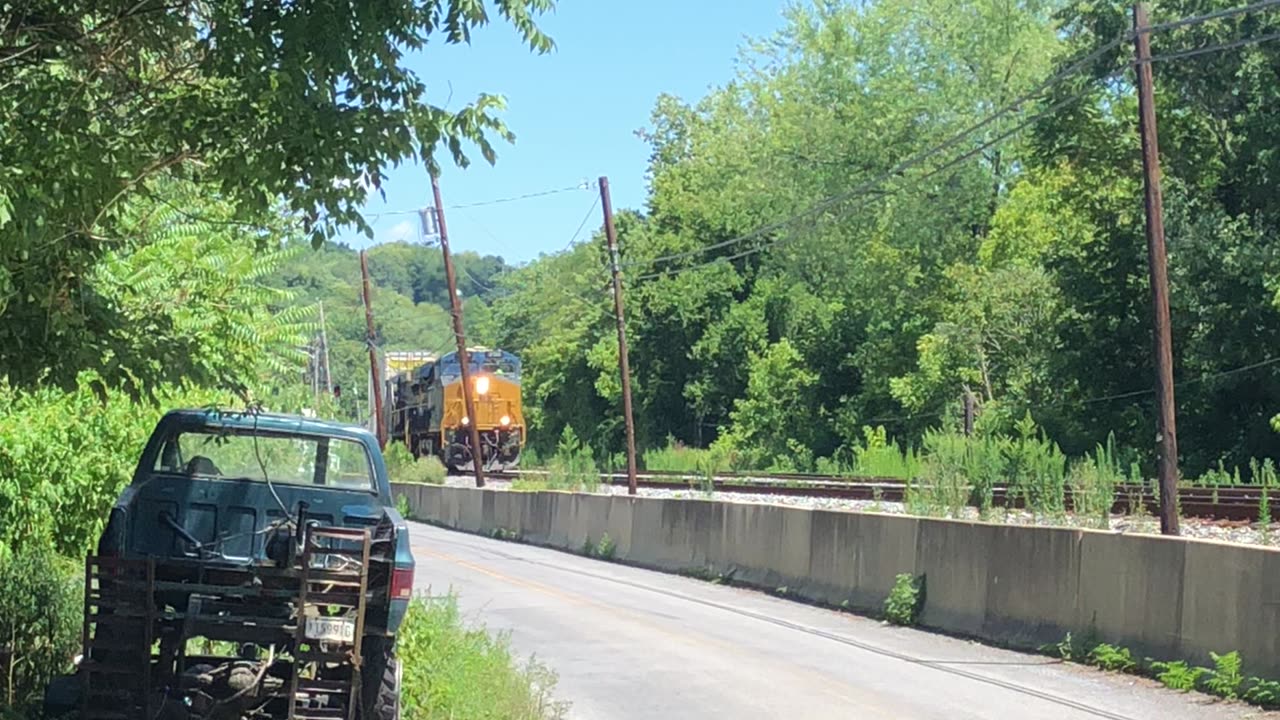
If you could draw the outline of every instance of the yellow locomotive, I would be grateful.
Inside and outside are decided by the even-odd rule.
[[[474,423],[479,433],[481,446],[480,459],[486,468],[503,470],[516,466],[525,440],[525,425],[522,411],[519,358],[510,352],[481,348],[468,349],[469,372],[473,386],[472,396],[476,418],[467,417],[462,390],[461,365],[457,351],[436,358],[416,353],[388,354],[387,404],[389,440],[403,442],[415,457],[435,454],[452,473],[470,468],[475,454],[472,450],[469,424]]]

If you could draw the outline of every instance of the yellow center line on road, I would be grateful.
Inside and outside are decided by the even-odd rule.
[[[481,565],[438,551],[415,547],[415,552],[466,568],[473,571],[515,586],[525,588],[574,605],[594,607],[612,616],[626,616],[633,622],[661,635],[687,645],[696,647],[700,644],[717,648],[733,656],[748,652],[772,661],[776,659],[741,645],[729,645],[699,631],[696,635],[676,633],[640,613],[617,606],[598,602],[582,595],[563,591],[543,583],[517,578]],[[779,661],[778,666],[788,674],[800,680],[806,685],[824,694],[856,707],[859,711],[883,718],[897,718],[901,715],[879,705],[877,698],[849,685],[847,681],[819,670],[798,671]],[[855,693],[856,697],[840,691],[822,679]]]

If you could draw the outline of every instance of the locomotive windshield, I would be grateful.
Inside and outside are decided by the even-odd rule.
[[[469,372],[476,374],[484,373],[502,376],[515,380],[519,379],[521,369],[519,359],[514,355],[508,352],[496,351],[472,351],[468,353],[469,359]],[[448,382],[460,376],[461,368],[456,351],[445,356],[440,360],[440,371],[444,381]]]

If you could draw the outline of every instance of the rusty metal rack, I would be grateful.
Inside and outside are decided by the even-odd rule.
[[[188,641],[196,637],[279,649],[279,658],[264,664],[255,695],[272,708],[270,716],[288,720],[355,719],[361,683],[361,639],[364,631],[372,539],[368,528],[307,527],[301,551],[292,567],[183,559],[129,559],[89,556],[86,561],[80,717],[84,720],[131,720],[156,717],[189,668],[202,663],[227,662],[235,657],[188,654]],[[269,687],[261,682],[269,669],[282,678]]]
[[[291,674],[289,720],[321,720],[335,718],[354,720],[361,686],[361,659],[371,542],[368,529],[325,527],[310,529],[302,555],[299,602],[299,617],[295,625],[294,668]],[[311,637],[308,626],[312,623],[351,629],[350,636],[321,641]],[[361,558],[358,566],[351,567],[350,557],[357,554]],[[331,567],[336,558],[340,567]]]

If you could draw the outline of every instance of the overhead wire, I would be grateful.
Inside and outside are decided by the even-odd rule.
[[[1239,39],[1229,42],[1216,44],[1209,46],[1165,53],[1151,57],[1145,62],[1150,63],[1164,62],[1173,60],[1190,58],[1214,52],[1218,52],[1273,41],[1280,40],[1280,32],[1274,32],[1265,35]]]
[[[590,190],[594,185],[588,181],[571,186],[558,188],[468,203],[444,206],[448,210],[456,209],[460,210],[514,202],[560,194],[580,190]],[[412,209],[390,210],[367,215],[366,220],[375,221],[383,217],[421,214],[424,208],[416,208]]]
[[[1041,410],[1072,405],[1092,405],[1155,394],[1155,387],[1126,391],[1076,400],[1067,399],[1024,406],[1028,410]],[[1280,364],[1280,356],[1226,370],[1219,371],[1181,380],[1174,383],[1175,389],[1208,382],[1274,365]],[[888,417],[870,418],[859,422],[866,423],[900,422],[919,419],[930,419],[943,416],[945,411],[924,413],[914,413]]]
[[[1045,91],[1070,78],[1123,43],[1135,38],[1135,31],[1127,30],[1044,81],[1023,95],[936,146],[904,161],[883,174],[844,193],[833,196],[787,218],[767,224],[745,234],[694,249],[650,259],[633,261],[621,264],[624,268],[639,265],[653,265],[694,256],[744,242],[779,229],[848,199],[862,195],[929,158],[948,149],[1002,117],[1021,108],[1026,103],[1037,99]],[[1147,27],[1142,32],[1154,33],[1207,22],[1217,19],[1264,10],[1280,5],[1280,0],[1263,0],[1248,6],[1226,9]],[[1167,54],[1152,58],[1152,62],[1187,57],[1218,50],[1280,38],[1280,32],[1270,35],[1217,46]],[[644,279],[661,275],[651,274],[639,278]]]
[[[1223,9],[1202,14],[1156,24],[1143,28],[1143,32],[1153,33],[1166,31],[1192,25],[1201,24],[1218,19],[1257,12],[1280,6],[1280,0],[1263,0],[1249,5]]]
[[[1132,32],[1125,32],[1043,81],[1034,88],[940,143],[905,160],[873,179],[862,183],[851,190],[827,198],[787,218],[767,224],[743,235],[696,249],[645,260],[634,261],[622,264],[623,268],[643,264],[655,264],[688,257],[746,241],[781,228],[803,218],[820,212],[845,200],[861,195],[934,156],[947,150],[1007,115],[1019,109],[1028,102],[1036,101],[1042,93],[1078,73],[1132,36]]]
[[[980,145],[917,177],[908,179],[898,190],[920,184],[939,174],[959,165],[1014,136],[1040,119],[1066,106],[1082,99],[1094,90],[1091,86],[1083,90],[1055,103],[1047,108],[1024,119],[1021,123]],[[635,280],[642,281],[677,274],[743,258],[766,250],[791,239],[791,236],[781,236],[764,244],[727,256],[721,256],[705,262],[686,267],[661,270],[640,276]],[[843,210],[824,220],[837,219],[882,198],[884,194],[878,194],[871,196],[863,196],[864,202]],[[1105,82],[1118,76],[1127,70],[1128,64],[1100,79]]]

